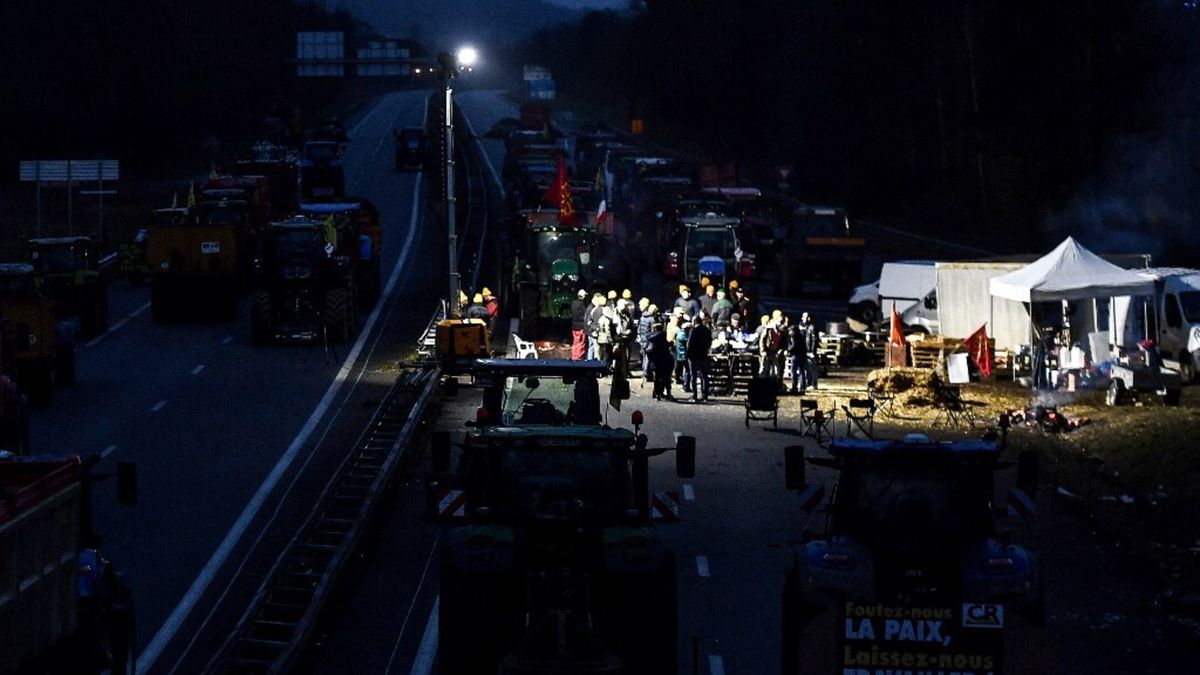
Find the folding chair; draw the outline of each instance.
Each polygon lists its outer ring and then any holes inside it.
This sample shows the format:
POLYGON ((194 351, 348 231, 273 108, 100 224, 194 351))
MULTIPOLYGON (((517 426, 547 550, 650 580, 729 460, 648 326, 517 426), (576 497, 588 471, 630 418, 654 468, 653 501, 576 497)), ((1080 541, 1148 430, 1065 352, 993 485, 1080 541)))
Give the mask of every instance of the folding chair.
POLYGON ((516 350, 516 355, 518 359, 538 359, 538 354, 535 343, 531 341, 526 341, 522 339, 514 333, 512 336, 516 350))
POLYGON ((825 411, 821 409, 817 399, 801 398, 800 406, 801 436, 813 436, 819 445, 825 440, 833 440, 833 424, 835 411, 825 411))
POLYGON ((873 439, 873 420, 878 410, 874 400, 870 398, 852 398, 842 408, 846 416, 846 423, 847 437, 856 436, 855 427, 866 435, 868 439, 873 439))
POLYGON ((754 377, 749 383, 745 408, 745 425, 748 429, 751 420, 765 421, 771 420, 774 428, 778 428, 778 381, 770 377, 754 377))
POLYGON ((975 426, 976 418, 970 407, 962 398, 961 387, 955 386, 942 386, 936 394, 935 401, 938 411, 933 422, 933 426, 944 425, 949 428, 958 428, 964 424, 971 429, 975 426))

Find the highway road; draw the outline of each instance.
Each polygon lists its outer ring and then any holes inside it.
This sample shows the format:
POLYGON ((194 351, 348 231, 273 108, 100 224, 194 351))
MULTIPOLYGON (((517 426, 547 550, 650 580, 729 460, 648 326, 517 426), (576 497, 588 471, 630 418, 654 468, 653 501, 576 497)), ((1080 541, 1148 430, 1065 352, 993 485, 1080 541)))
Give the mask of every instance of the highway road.
POLYGON ((57 392, 53 406, 33 414, 33 440, 39 452, 103 453, 106 467, 116 460, 138 463, 141 502, 135 507, 118 507, 107 483, 96 492, 97 526, 104 535, 104 549, 135 590, 141 672, 194 672, 236 620, 235 602, 254 590, 289 529, 311 506, 311 497, 356 437, 393 375, 388 367, 410 348, 432 314, 445 269, 444 242, 431 229, 422 174, 394 172, 392 128, 422 124, 428 92, 410 91, 387 95, 353 124, 346 162, 348 191, 369 197, 380 209, 384 222, 383 275, 389 293, 373 311, 362 316, 366 328, 356 341, 326 349, 323 345, 251 347, 245 305, 237 322, 157 324, 149 319, 147 290, 116 286, 112 291, 113 328, 106 335, 80 346, 78 382, 57 392))

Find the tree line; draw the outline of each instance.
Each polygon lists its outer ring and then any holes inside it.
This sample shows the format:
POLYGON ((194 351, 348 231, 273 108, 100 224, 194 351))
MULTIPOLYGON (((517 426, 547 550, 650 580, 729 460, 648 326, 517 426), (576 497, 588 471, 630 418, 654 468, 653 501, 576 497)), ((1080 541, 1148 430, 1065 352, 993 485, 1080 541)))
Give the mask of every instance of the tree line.
POLYGON ((1196 253, 1197 159, 1197 9, 1183 1, 1029 0, 913 0, 896 4, 861 0, 776 2, 772 0, 649 0, 631 3, 629 12, 595 12, 578 23, 543 29, 522 45, 520 58, 553 67, 561 94, 645 120, 650 134, 712 158, 738 160, 746 175, 766 177, 775 165, 793 166, 791 183, 801 199, 845 205, 859 215, 933 234, 951 235, 997 251, 1037 251, 1065 233, 1090 234, 1089 245, 1152 248, 1169 259, 1182 246, 1196 253))

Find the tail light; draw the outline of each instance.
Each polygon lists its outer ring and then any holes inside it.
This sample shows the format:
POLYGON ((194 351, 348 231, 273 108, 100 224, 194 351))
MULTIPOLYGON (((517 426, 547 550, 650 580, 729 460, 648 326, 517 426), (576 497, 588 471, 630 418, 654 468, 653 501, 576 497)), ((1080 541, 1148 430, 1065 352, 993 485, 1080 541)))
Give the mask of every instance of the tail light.
POLYGON ((477 408, 476 415, 476 425, 484 425, 488 422, 489 416, 487 409, 481 406, 477 408))
POLYGON ((679 257, 677 252, 672 251, 668 255, 664 268, 664 275, 671 277, 677 277, 679 274, 679 257))
POLYGON ((493 544, 495 540, 493 536, 486 534, 475 534, 467 537, 467 543, 473 546, 489 546, 493 544))

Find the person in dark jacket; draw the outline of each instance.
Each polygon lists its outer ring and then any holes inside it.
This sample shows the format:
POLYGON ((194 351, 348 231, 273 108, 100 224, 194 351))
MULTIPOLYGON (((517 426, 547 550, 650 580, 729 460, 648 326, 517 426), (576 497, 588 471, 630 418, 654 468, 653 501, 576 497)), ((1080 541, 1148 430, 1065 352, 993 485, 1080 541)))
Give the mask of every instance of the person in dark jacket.
POLYGON ((700 312, 700 306, 697 300, 691 295, 691 291, 686 284, 681 284, 679 287, 680 296, 675 300, 674 307, 679 307, 684 309, 685 317, 689 320, 700 312))
POLYGON ((716 290, 716 286, 710 283, 704 286, 703 294, 698 299, 699 304, 702 312, 711 317, 713 314, 714 306, 717 301, 716 290))
POLYGON ((637 341, 643 374, 643 384, 652 379, 652 366, 647 349, 652 328, 656 322, 657 306, 649 303, 643 311, 637 325, 637 341))
POLYGON ((818 351, 820 344, 820 332, 814 323, 810 314, 805 311, 800 319, 805 331, 804 337, 807 354, 807 388, 818 389, 819 366, 818 351))
POLYGON ((587 299, 587 291, 581 288, 571 305, 571 325, 572 337, 571 360, 581 360, 586 356, 588 339, 586 329, 586 316, 589 305, 587 299))
POLYGON ((712 333, 705 313, 701 312, 697 317, 688 335, 686 350, 688 362, 688 368, 691 373, 693 400, 707 401, 709 393, 709 354, 712 343, 712 333))
POLYGON ((465 314, 465 318, 470 319, 479 319, 486 322, 489 317, 488 311, 484 303, 484 299, 482 294, 476 293, 472 300, 472 304, 467 307, 465 314))
POLYGON ((787 349, 791 364, 791 393, 803 393, 808 387, 808 356, 807 331, 802 321, 789 327, 788 332, 787 349))
POLYGON ((673 344, 668 343, 665 332, 661 323, 656 322, 652 326, 647 341, 647 350, 654 378, 654 398, 658 400, 663 399, 674 400, 671 391, 671 383, 675 361, 673 344))

